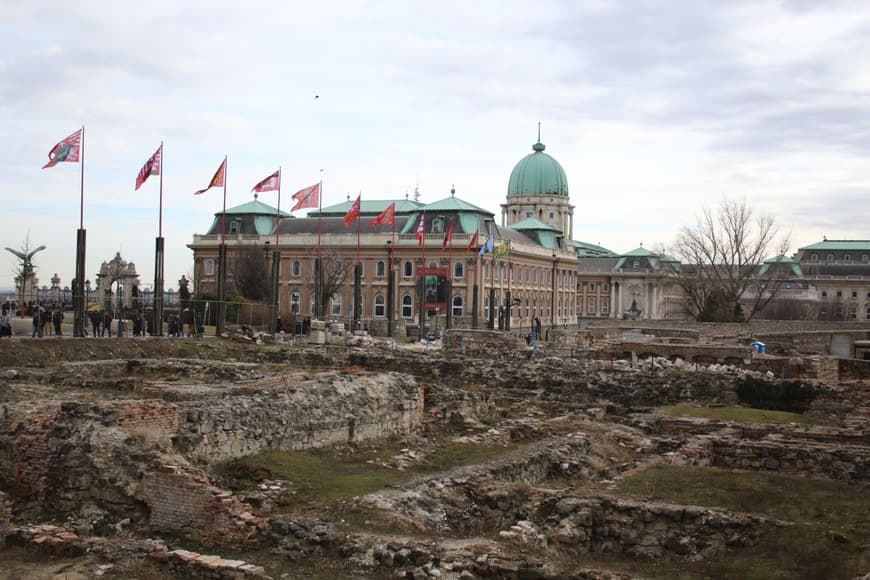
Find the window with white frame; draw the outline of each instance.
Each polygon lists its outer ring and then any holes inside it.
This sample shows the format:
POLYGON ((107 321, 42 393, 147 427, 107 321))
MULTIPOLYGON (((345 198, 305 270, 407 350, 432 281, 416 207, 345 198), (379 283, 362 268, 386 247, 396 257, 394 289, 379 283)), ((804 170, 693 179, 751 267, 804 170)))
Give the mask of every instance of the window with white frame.
POLYGON ((301 297, 300 292, 296 291, 292 291, 290 294, 290 309, 291 313, 295 314, 299 314, 300 310, 300 305, 301 297))
POLYGON ((454 296, 452 302, 452 315, 455 317, 461 317, 463 314, 463 300, 461 296, 454 296))
POLYGON ((410 295, 406 294, 402 298, 402 318, 409 319, 413 318, 413 299, 410 295))
POLYGON ((453 278, 460 279, 464 277, 464 263, 461 261, 455 261, 453 269, 453 278))
POLYGON ((490 316, 490 301, 489 296, 485 296, 484 299, 484 316, 485 320, 489 320, 490 316))
POLYGON ((375 272, 376 277, 381 278, 385 277, 386 273, 386 263, 382 260, 376 261, 376 274, 375 272))
POLYGON ((413 277, 413 263, 410 261, 405 261, 403 264, 403 277, 408 278, 413 277))
POLYGON ((332 296, 331 301, 331 315, 335 317, 340 317, 342 314, 342 296, 337 293, 332 296))
POLYGON ((210 276, 214 275, 215 263, 213 259, 206 259, 204 266, 204 273, 206 276, 210 276))
POLYGON ((375 307, 375 311, 374 313, 375 317, 385 317, 386 313, 386 303, 385 296, 379 293, 375 295, 374 303, 375 307))

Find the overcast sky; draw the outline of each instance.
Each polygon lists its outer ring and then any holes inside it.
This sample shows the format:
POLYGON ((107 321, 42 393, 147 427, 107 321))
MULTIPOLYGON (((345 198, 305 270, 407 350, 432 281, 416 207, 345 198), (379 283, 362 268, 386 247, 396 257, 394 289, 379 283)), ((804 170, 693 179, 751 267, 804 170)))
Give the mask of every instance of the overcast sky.
MULTIPOLYGON (((48 248, 36 257, 41 285, 57 271, 66 286, 74 272, 75 239, 79 221, 79 164, 64 163, 42 171, 53 144, 85 125, 85 218, 88 279, 117 252, 135 262, 145 287, 153 283, 154 243, 158 226, 158 179, 154 176, 136 193, 134 179, 146 159, 165 141, 164 208, 167 288, 192 271, 191 235, 204 232, 223 203, 219 188, 195 197, 228 154, 228 207, 250 201, 253 184, 283 166, 283 209, 294 191, 323 179, 326 206, 361 192, 365 199, 401 198, 419 186, 423 203, 443 199, 455 184, 457 196, 500 215, 510 172, 536 141, 537 123, 542 122, 542 141, 566 171, 575 212, 574 238, 621 252, 672 242, 680 226, 727 196, 745 199, 757 211, 771 213, 791 236, 791 250, 823 239, 870 239, 870 2, 794 1, 447 1, 240 2, 236 0, 119 2, 0 0, 0 186, 2 193, 0 245, 20 248, 26 239, 48 248)), ((15 257, 5 251, 0 259, 0 287, 13 287, 15 257)), ((261 194, 272 205, 275 194, 261 194)))

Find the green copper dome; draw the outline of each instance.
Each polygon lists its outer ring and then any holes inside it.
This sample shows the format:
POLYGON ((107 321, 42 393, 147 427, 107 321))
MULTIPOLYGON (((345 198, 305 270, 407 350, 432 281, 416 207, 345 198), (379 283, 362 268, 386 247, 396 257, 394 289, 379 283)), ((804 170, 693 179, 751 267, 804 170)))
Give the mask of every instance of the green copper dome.
POLYGON ((560 164, 552 157, 544 152, 546 146, 538 141, 533 147, 533 153, 526 156, 517 163, 512 172, 509 181, 507 195, 512 196, 537 195, 557 195, 566 197, 569 195, 566 175, 560 164))

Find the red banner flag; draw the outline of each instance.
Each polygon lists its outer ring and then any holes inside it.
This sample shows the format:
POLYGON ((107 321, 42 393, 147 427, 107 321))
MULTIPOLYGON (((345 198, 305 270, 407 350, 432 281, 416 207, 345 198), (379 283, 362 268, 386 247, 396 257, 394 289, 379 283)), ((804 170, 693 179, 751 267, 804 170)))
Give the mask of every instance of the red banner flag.
POLYGON ((320 192, 320 183, 299 190, 291 196, 296 202, 290 210, 290 212, 306 208, 314 208, 319 206, 320 192))
POLYGON ((451 242, 452 238, 453 227, 453 223, 449 222, 443 241, 442 246, 442 251, 444 251, 449 243, 451 242))
POLYGON ((358 219, 360 211, 361 197, 362 196, 358 196, 344 217, 344 226, 348 227, 358 219))
POLYGON ((42 169, 53 167, 60 162, 79 162, 80 156, 82 129, 80 129, 55 145, 48 154, 49 162, 42 169))
POLYGON ((479 231, 476 230, 469 243, 465 251, 468 252, 477 250, 478 241, 478 237, 479 231))
POLYGON ((253 187, 252 192, 262 192, 275 191, 280 189, 280 171, 276 171, 276 172, 262 180, 253 187))
POLYGON ((214 175, 208 186, 204 189, 196 191, 195 195, 201 194, 210 189, 214 187, 219 187, 224 186, 225 180, 226 158, 220 166, 214 175))
POLYGON ((424 234, 424 230, 425 212, 422 212, 420 220, 416 232, 416 237, 420 245, 423 245, 425 237, 424 234))
POLYGON ((135 190, 138 190, 150 175, 160 175, 161 168, 162 146, 152 155, 141 169, 136 179, 135 190))
POLYGON ((395 204, 391 203, 390 205, 370 222, 370 226, 374 227, 378 225, 394 225, 395 209, 395 204))

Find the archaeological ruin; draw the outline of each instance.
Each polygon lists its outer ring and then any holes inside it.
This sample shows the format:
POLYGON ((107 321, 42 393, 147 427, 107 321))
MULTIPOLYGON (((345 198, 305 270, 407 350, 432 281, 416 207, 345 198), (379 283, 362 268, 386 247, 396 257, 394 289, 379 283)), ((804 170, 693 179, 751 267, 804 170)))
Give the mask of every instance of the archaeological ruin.
POLYGON ((434 341, 396 341, 319 326, 308 336, 272 336, 244 329, 221 338, 11 341, 0 342, 0 520, 5 578, 422 578, 595 579, 650 578, 867 578, 870 569, 870 362, 865 355, 870 327, 857 323, 763 323, 724 325, 612 319, 553 331, 545 343, 489 330, 451 329, 434 341))

